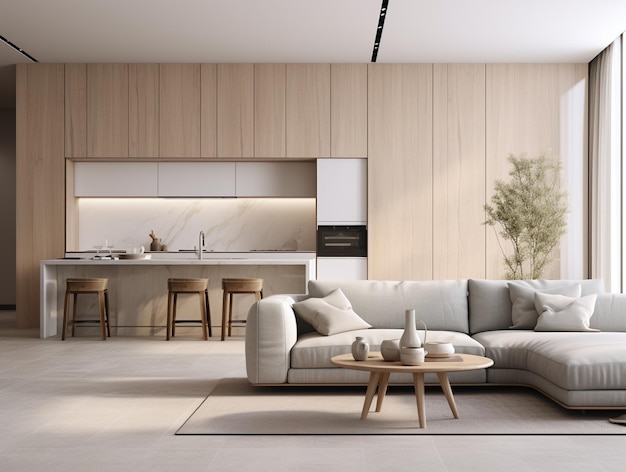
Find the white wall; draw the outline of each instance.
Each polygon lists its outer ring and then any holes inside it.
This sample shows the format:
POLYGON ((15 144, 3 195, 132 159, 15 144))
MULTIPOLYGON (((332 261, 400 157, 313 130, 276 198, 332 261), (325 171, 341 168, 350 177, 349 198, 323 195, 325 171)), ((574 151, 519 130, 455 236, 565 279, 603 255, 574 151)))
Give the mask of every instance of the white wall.
POLYGON ((0 109, 0 305, 15 305, 16 301, 15 253, 16 243, 16 200, 15 196, 16 192, 16 171, 15 109, 0 109))

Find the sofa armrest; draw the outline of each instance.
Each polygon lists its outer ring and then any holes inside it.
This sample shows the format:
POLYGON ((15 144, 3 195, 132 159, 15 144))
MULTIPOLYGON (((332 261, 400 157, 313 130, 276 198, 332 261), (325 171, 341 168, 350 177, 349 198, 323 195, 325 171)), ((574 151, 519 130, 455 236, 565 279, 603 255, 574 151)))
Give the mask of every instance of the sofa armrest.
POLYGON ((257 302, 249 309, 246 325, 245 346, 246 366, 248 379, 253 384, 266 384, 287 383, 287 373, 290 367, 290 353, 297 340, 297 328, 296 317, 292 307, 293 303, 307 297, 304 295, 273 295, 257 302))

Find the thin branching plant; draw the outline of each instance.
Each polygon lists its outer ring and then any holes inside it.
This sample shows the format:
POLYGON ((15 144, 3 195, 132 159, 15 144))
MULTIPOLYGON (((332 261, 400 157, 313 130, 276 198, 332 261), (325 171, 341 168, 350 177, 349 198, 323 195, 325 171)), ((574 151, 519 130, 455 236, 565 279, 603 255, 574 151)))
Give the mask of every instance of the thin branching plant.
POLYGON ((485 224, 493 227, 504 258, 507 279, 537 279, 541 277, 553 251, 566 231, 566 213, 568 212, 567 193, 561 189, 561 165, 558 160, 550 159, 543 155, 533 158, 511 155, 507 158, 512 167, 509 173, 510 181, 496 180, 490 204, 485 205, 486 219, 485 224), (501 239, 511 242, 512 254, 506 255, 501 239), (495 230, 498 225, 501 231, 495 230))

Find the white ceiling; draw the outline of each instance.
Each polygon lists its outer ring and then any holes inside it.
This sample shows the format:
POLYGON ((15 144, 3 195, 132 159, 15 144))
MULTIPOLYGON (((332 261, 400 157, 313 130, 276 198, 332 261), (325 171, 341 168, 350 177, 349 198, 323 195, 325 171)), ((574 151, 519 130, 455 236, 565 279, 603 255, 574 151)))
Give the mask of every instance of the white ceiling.
MULTIPOLYGON (((382 0, 15 0, 0 0, 0 34, 43 63, 172 62, 218 63, 303 62, 370 62, 382 0)), ((522 62, 569 62, 586 63, 626 30, 626 0, 390 0, 377 62, 475 63, 522 62)), ((14 106, 14 64, 30 62, 4 43, 0 43, 0 107, 14 106)))

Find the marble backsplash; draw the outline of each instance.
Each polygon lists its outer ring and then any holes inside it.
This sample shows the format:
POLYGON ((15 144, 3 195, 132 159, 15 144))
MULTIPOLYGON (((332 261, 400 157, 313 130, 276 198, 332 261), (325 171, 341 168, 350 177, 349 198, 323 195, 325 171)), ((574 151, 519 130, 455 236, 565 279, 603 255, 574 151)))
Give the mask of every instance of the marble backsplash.
POLYGON ((264 199, 256 198, 212 199, 115 198, 82 198, 78 200, 77 228, 68 228, 68 232, 75 235, 76 242, 68 245, 67 251, 90 251, 97 245, 104 245, 106 239, 117 250, 124 250, 131 246, 143 245, 148 251, 151 240, 149 235, 152 230, 171 251, 194 248, 198 243, 199 231, 205 231, 205 249, 214 251, 231 252, 254 250, 294 250, 315 252, 316 240, 316 201, 312 198, 288 198, 264 199))

